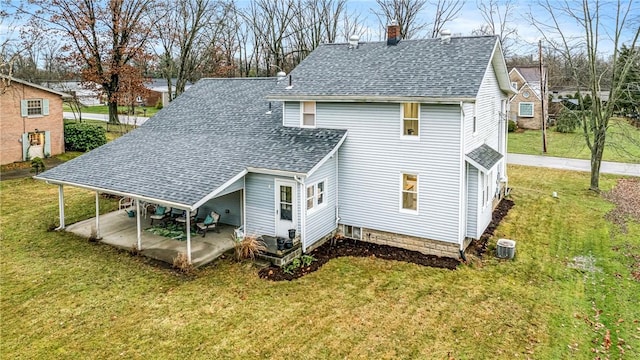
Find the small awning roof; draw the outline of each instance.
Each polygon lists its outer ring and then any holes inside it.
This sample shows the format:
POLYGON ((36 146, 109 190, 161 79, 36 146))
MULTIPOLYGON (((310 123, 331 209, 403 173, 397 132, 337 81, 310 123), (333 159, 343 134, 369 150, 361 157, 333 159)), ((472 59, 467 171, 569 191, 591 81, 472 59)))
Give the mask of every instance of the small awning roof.
POLYGON ((466 154, 466 160, 472 165, 482 171, 486 173, 491 171, 498 163, 504 156, 486 144, 483 144, 470 152, 466 154))

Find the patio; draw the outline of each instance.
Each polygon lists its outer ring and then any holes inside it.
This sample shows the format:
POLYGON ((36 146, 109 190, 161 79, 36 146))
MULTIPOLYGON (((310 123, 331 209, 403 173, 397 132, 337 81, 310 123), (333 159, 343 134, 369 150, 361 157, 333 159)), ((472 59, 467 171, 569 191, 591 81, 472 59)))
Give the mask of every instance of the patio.
MULTIPOLYGON (((135 217, 129 217, 123 210, 99 215, 101 242, 127 250, 135 248, 137 244, 137 229, 135 217)), ((233 239, 234 227, 228 225, 220 224, 220 233, 209 231, 204 238, 199 235, 191 237, 191 248, 192 264, 197 267, 204 265, 214 260, 227 251, 233 249, 235 244, 233 239)), ((151 227, 151 220, 141 217, 141 235, 142 255, 172 264, 174 259, 178 254, 187 252, 187 241, 181 241, 154 234, 144 230, 151 227)), ((95 217, 66 226, 67 231, 83 237, 89 238, 96 224, 95 217)))

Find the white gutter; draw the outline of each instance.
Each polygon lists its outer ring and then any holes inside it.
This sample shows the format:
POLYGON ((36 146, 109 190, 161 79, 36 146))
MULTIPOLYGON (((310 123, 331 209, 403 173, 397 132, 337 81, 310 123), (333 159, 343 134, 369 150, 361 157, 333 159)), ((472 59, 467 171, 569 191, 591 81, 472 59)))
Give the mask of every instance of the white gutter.
POLYGON ((303 177, 307 175, 306 173, 278 170, 262 168, 248 167, 247 166, 246 172, 256 173, 270 175, 282 176, 285 177, 294 177, 299 176, 303 177))
POLYGON ((434 97, 412 96, 379 96, 357 95, 284 95, 280 94, 265 97, 267 100, 276 101, 316 101, 339 102, 372 102, 385 103, 414 102, 418 102, 430 104, 450 104, 455 105, 462 101, 469 102, 476 102, 476 97, 460 97, 444 98, 434 97))
POLYGON ((466 236, 467 212, 466 189, 465 182, 466 184, 466 176, 465 149, 465 121, 464 102, 460 102, 461 124, 460 155, 460 179, 459 192, 460 196, 459 203, 459 230, 460 252, 464 251, 464 240, 466 236))
POLYGON ((39 177, 35 175, 34 179, 44 181, 49 184, 61 185, 59 186, 66 185, 86 189, 96 191, 101 193, 105 193, 110 194, 142 200, 148 202, 157 204, 166 205, 170 207, 174 207, 178 208, 192 210, 191 206, 174 202, 153 198, 151 197, 138 195, 126 192, 111 190, 98 187, 83 185, 71 182, 65 181, 53 180, 39 177))

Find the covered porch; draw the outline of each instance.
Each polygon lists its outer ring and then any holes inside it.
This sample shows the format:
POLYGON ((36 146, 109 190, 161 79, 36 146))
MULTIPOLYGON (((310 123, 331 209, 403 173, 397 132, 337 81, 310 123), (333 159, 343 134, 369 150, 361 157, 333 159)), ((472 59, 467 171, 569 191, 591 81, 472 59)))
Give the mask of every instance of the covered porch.
MULTIPOLYGON (((99 236, 101 242, 127 250, 137 249, 140 244, 141 254, 151 258, 172 264, 174 259, 181 253, 186 254, 190 252, 192 265, 198 267, 213 261, 225 252, 234 248, 235 243, 233 237, 235 226, 220 224, 218 233, 213 231, 207 232, 206 237, 196 236, 190 237, 190 247, 186 242, 154 234, 144 230, 151 227, 151 220, 140 216, 140 243, 138 243, 137 217, 129 217, 125 211, 119 210, 98 216, 100 229, 99 236)), ((65 230, 80 236, 88 238, 92 236, 92 231, 96 230, 96 219, 95 217, 66 226, 65 230)))

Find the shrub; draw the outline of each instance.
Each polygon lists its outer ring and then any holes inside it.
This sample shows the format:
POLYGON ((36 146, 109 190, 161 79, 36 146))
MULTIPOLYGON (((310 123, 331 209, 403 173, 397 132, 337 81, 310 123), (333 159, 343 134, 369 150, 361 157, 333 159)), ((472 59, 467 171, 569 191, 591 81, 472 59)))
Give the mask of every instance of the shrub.
POLYGON ((560 111, 557 117, 556 123, 556 131, 563 133, 571 133, 575 131, 579 127, 581 123, 580 116, 581 115, 579 111, 573 111, 565 108, 560 111))
POLYGON ((257 237, 253 236, 245 236, 242 240, 236 241, 235 248, 235 255, 237 260, 248 259, 254 260, 257 255, 267 250, 266 246, 262 241, 257 239, 257 237))
POLYGON ((179 253, 173 260, 173 267, 178 270, 184 273, 188 273, 192 271, 194 269, 192 264, 189 264, 187 255, 184 253, 179 253))
POLYGON ((516 122, 512 120, 509 120, 508 123, 508 132, 514 132, 518 127, 516 122))
POLYGON ((163 108, 163 104, 161 99, 158 99, 158 100, 155 106, 157 110, 159 110, 163 108))
POLYGON ((82 123, 68 123, 64 125, 65 147, 66 151, 80 151, 85 152, 96 148, 102 145, 106 144, 106 131, 103 127, 82 123))
POLYGON ((40 157, 35 157, 35 158, 31 160, 31 168, 32 168, 31 172, 35 172, 37 176, 40 172, 41 172, 45 170, 45 165, 43 161, 40 157))

